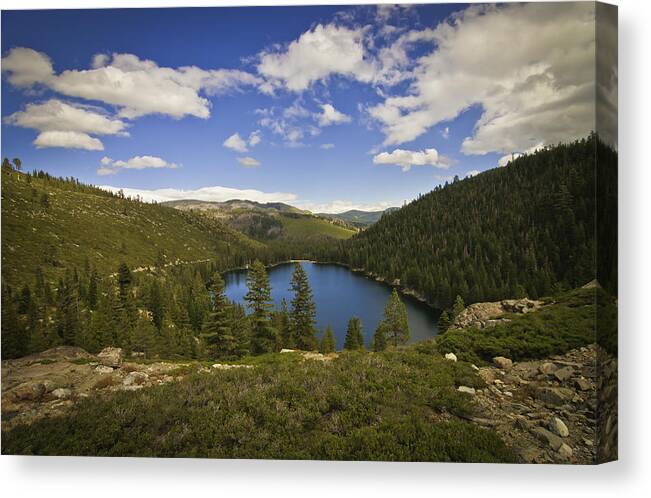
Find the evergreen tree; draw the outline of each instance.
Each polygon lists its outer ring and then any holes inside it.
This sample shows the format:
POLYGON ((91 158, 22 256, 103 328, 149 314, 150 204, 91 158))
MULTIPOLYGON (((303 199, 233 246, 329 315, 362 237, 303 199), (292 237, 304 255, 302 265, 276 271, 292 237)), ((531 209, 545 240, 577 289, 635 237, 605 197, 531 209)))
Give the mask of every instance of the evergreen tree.
POLYGON ((296 346, 292 331, 288 309, 286 300, 283 298, 281 301, 281 306, 278 315, 278 332, 281 339, 281 348, 294 349, 296 346))
POLYGON ((336 348, 336 343, 332 327, 328 325, 325 331, 321 340, 320 347, 319 349, 321 353, 326 354, 330 353, 335 352, 336 348))
POLYGON ((364 347, 364 340, 363 336, 361 320, 357 317, 353 317, 348 321, 347 333, 345 339, 344 345, 344 349, 350 350, 363 349, 364 347))
POLYGON ((239 304, 230 305, 230 317, 232 330, 232 334, 235 339, 235 347, 233 353, 234 357, 242 357, 251 353, 251 337, 250 322, 243 307, 239 304))
POLYGON ((453 308, 452 307, 451 320, 452 322, 458 317, 465 308, 465 306, 463 298, 459 295, 457 295, 453 308))
POLYGON ((294 271, 292 276, 291 285, 291 289, 294 294, 292 301, 292 308, 290 314, 291 329, 298 348, 304 350, 312 350, 316 348, 315 327, 316 309, 306 273, 300 263, 295 263, 294 271))
POLYGON ((202 333, 202 337, 206 342, 209 354, 211 358, 227 358, 233 355, 236 348, 236 339, 232 331, 232 327, 229 310, 229 304, 225 294, 225 284, 220 274, 216 273, 212 278, 213 307, 204 326, 202 333))
POLYGON ((89 278, 87 297, 88 306, 91 310, 95 310, 97 308, 98 294, 98 276, 96 271, 92 271, 89 278))
POLYGON ((147 303, 148 311, 151 313, 153 325, 160 331, 162 327, 164 318, 164 311, 162 293, 160 285, 157 279, 155 279, 151 282, 147 303))
POLYGON ((272 326, 271 319, 272 304, 271 303, 271 289, 268 276, 264 265, 257 259, 250 267, 247 277, 248 293, 244 296, 251 312, 251 352, 254 354, 260 354, 273 351, 276 340, 276 333, 272 326))
POLYGON ((379 328, 383 329, 383 334, 389 344, 395 346, 406 343, 409 339, 410 335, 407 311, 405 304, 401 300, 395 287, 385 307, 383 320, 379 328))
POLYGON ((445 332, 450 326, 450 320, 448 312, 445 309, 441 314, 438 321, 438 332, 441 333, 445 332))
POLYGON ((372 347, 373 351, 378 352, 384 351, 387 347, 386 326, 382 321, 378 326, 374 334, 372 343, 372 347))

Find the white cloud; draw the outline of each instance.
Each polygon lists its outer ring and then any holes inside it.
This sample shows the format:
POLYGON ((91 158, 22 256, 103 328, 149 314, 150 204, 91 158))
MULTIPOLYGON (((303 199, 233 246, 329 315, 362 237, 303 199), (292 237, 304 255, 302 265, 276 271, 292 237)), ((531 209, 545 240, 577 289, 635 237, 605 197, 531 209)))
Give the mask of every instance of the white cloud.
POLYGON ((335 146, 335 144, 331 143, 325 143, 320 145, 320 148, 326 150, 333 149, 335 146))
POLYGON ((347 200, 335 200, 331 202, 323 202, 299 201, 291 202, 291 204, 298 208, 310 211, 313 213, 325 213, 336 214, 351 210, 374 211, 381 211, 391 207, 398 207, 402 205, 404 201, 396 202, 383 201, 374 203, 360 203, 347 200))
POLYGON ((37 104, 33 103, 27 104, 24 110, 16 112, 5 118, 3 122, 7 124, 44 131, 69 131, 100 135, 129 135, 126 131, 127 125, 121 120, 108 117, 103 113, 95 108, 67 103, 54 98, 43 103, 37 104))
POLYGON ((247 152, 248 150, 246 141, 240 137, 239 133, 235 133, 227 138, 223 143, 223 146, 238 152, 247 152))
POLYGON ((47 55, 29 48, 17 47, 10 50, 6 57, 1 60, 2 71, 10 73, 8 80, 12 85, 19 87, 29 87, 35 84, 40 83, 46 84, 52 78, 54 73, 51 61, 47 55))
POLYGON ((439 155, 437 150, 433 148, 429 148, 422 151, 416 151, 397 149, 391 152, 383 152, 374 156, 373 163, 377 165, 396 165, 401 167, 404 172, 408 171, 413 166, 431 166, 439 168, 448 168, 450 164, 450 160, 444 156, 439 155))
POLYGON ((316 120, 317 119, 319 126, 323 127, 331 125, 336 124, 346 123, 351 121, 351 118, 345 114, 337 110, 330 104, 323 104, 319 107, 321 107, 322 112, 315 115, 316 120))
POLYGON ((445 127, 441 132, 441 134, 443 137, 443 138, 447 140, 449 137, 449 127, 445 127))
POLYGON ((261 131, 259 130, 255 130, 249 135, 248 142, 249 146, 253 147, 257 145, 261 142, 261 131))
POLYGON ((210 102, 200 94, 211 95, 239 89, 244 86, 254 86, 262 83, 260 78, 244 71, 224 69, 205 70, 194 66, 188 66, 176 68, 160 67, 153 61, 140 59, 132 54, 114 54, 110 57, 102 53, 94 57, 90 69, 67 70, 55 75, 49 56, 27 48, 14 48, 2 61, 2 72, 9 72, 9 82, 20 87, 27 87, 37 84, 42 84, 61 94, 110 104, 118 108, 120 116, 130 119, 149 114, 164 114, 178 119, 188 115, 206 119, 210 114, 210 102))
POLYGON ((482 154, 494 151, 505 153, 524 150, 541 141, 548 144, 585 136, 594 126, 595 25, 593 4, 580 2, 556 4, 535 3, 496 5, 474 5, 442 22, 433 30, 423 30, 422 37, 435 41, 434 50, 416 60, 414 68, 408 65, 397 46, 392 68, 406 65, 411 83, 407 94, 386 97, 384 102, 369 109, 369 115, 379 122, 385 135, 384 145, 400 144, 414 140, 436 124, 453 119, 473 105, 481 106, 483 113, 472 135, 463 142, 462 151, 467 154, 482 154))
POLYGON ((256 167, 260 165, 260 162, 255 159, 251 157, 245 156, 247 157, 238 157, 237 160, 239 163, 241 165, 248 168, 256 167))
POLYGON ((161 202, 175 200, 192 199, 204 201, 221 202, 234 199, 249 200, 263 203, 274 202, 291 202, 297 199, 296 195, 292 193, 278 192, 264 192, 252 189, 239 189, 220 186, 210 186, 192 190, 186 190, 170 188, 152 189, 151 190, 141 189, 124 188, 109 186, 100 186, 100 188, 114 192, 123 191, 125 195, 132 197, 138 196, 145 201, 152 201, 161 202))
POLYGON ((175 169, 179 167, 176 163, 171 163, 159 157, 155 156, 143 155, 145 156, 135 156, 125 161, 123 160, 119 160, 115 161, 109 157, 105 156, 100 160, 101 167, 95 172, 100 175, 104 175, 115 174, 122 170, 127 169, 143 170, 144 169, 175 169))
POLYGON ((105 150, 101 141, 85 133, 74 131, 44 131, 37 136, 33 143, 38 148, 68 148, 88 150, 105 150))
POLYGON ((260 74, 267 78, 267 82, 260 87, 262 91, 270 93, 280 86, 295 92, 306 90, 313 82, 326 79, 332 75, 341 75, 365 82, 372 81, 375 70, 372 64, 367 60, 364 42, 365 29, 361 28, 353 29, 333 24, 319 25, 301 34, 299 38, 291 42, 284 50, 262 52, 257 69, 260 74))
POLYGON ((475 176, 481 173, 480 172, 479 170, 471 170, 467 172, 465 176, 467 178, 475 176))
POLYGON ((506 166, 509 162, 518 158, 525 154, 532 154, 544 147, 543 143, 539 143, 521 152, 514 152, 505 155, 501 157, 498 161, 498 167, 502 167, 506 166))

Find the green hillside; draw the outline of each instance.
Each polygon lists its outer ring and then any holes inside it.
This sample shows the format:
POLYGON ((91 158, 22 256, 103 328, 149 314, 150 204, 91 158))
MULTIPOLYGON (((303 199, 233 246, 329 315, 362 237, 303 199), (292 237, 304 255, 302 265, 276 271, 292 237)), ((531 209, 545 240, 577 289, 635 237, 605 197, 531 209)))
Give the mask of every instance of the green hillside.
POLYGON ((53 279, 61 275, 64 269, 91 265, 101 274, 113 273, 123 260, 132 268, 161 263, 170 264, 181 262, 222 259, 236 265, 248 259, 251 254, 263 246, 212 218, 196 213, 184 212, 167 207, 134 201, 73 181, 55 179, 45 174, 29 175, 3 168, 2 173, 2 278, 9 284, 33 283, 36 269, 40 267, 48 279, 53 279))
POLYGON ((616 197, 617 153, 592 135, 585 139, 544 149, 534 154, 519 157, 507 165, 436 189, 397 211, 383 216, 381 220, 342 245, 339 253, 331 257, 355 267, 364 269, 418 291, 431 303, 441 308, 449 307, 460 294, 467 303, 495 300, 508 297, 543 296, 579 286, 595 278, 594 263, 597 252, 597 241, 595 236, 596 216, 600 216, 600 239, 610 242, 599 247, 600 283, 611 293, 616 286, 616 197), (599 157, 599 183, 595 171, 595 157, 599 157), (600 200, 597 207, 596 193, 600 200))
POLYGON ((251 201, 235 200, 223 202, 211 202, 192 200, 168 201, 164 205, 183 211, 200 212, 222 221, 232 228, 250 237, 264 242, 291 239, 303 239, 307 237, 329 237, 339 239, 348 239, 358 231, 353 227, 337 219, 326 219, 283 203, 259 203, 251 201))

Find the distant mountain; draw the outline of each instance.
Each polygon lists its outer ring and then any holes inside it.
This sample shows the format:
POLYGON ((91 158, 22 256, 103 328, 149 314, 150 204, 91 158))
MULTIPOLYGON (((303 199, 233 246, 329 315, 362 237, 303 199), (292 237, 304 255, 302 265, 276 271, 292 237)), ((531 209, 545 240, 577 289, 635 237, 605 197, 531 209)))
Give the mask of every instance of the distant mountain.
POLYGON ((231 213, 238 210, 270 211, 281 213, 289 213, 308 214, 310 213, 280 202, 268 203, 261 203, 253 201, 235 199, 222 202, 217 202, 188 199, 189 200, 179 200, 163 202, 161 204, 178 209, 183 210, 214 211, 220 211, 226 213, 231 213))
POLYGON ((351 210, 341 213, 334 214, 330 213, 319 213, 318 216, 331 219, 340 220, 346 223, 359 228, 366 228, 377 222, 385 213, 389 213, 400 209, 396 207, 391 207, 383 211, 373 211, 351 210))
POLYGON ((262 241, 267 241, 277 239, 301 239, 314 236, 326 236, 339 239, 349 238, 357 232, 356 228, 336 219, 326 219, 314 215, 310 212, 280 202, 270 203, 262 203, 246 200, 231 200, 223 202, 214 202, 194 200, 176 200, 162 203, 163 205, 184 211, 202 212, 222 221, 231 227, 250 237, 262 241))

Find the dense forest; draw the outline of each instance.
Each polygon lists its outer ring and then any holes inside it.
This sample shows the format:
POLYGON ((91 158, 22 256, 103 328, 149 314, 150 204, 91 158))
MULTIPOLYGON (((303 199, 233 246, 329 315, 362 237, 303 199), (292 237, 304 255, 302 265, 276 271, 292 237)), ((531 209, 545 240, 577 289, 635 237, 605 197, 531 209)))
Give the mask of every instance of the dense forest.
POLYGON ((601 284, 613 293, 616 286, 616 175, 617 153, 605 145, 594 134, 584 139, 544 149, 512 160, 506 167, 489 170, 476 176, 441 186, 397 211, 387 214, 373 226, 341 244, 332 258, 417 291, 430 303, 441 309, 450 307, 458 294, 468 303, 526 296, 536 298, 579 286, 595 278, 597 203, 600 216, 600 238, 608 242, 599 246, 601 284), (599 157, 599 179, 595 170, 595 160, 599 157), (596 185, 601 198, 596 202, 596 185))

